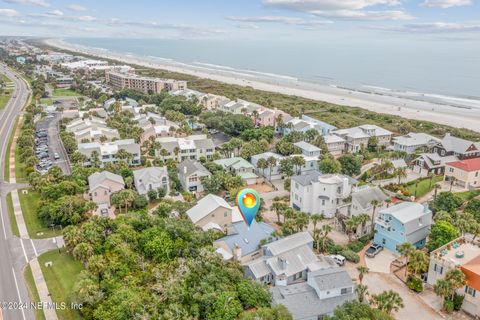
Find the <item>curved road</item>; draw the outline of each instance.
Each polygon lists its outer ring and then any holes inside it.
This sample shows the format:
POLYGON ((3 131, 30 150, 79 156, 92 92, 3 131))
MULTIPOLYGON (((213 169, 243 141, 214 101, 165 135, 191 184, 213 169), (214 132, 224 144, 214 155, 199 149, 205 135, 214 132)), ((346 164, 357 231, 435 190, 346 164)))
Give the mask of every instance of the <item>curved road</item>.
POLYGON ((9 137, 16 120, 28 98, 28 95, 30 90, 24 81, 2 63, 0 63, 0 73, 3 73, 13 81, 15 85, 15 89, 12 97, 3 110, 0 110, 0 168, 1 172, 0 177, 1 204, 0 209, 1 222, 0 235, 0 320, 26 320, 35 319, 34 313, 30 308, 22 309, 15 305, 5 306, 4 303, 30 303, 26 286, 23 275, 23 267, 28 260, 26 250, 29 241, 13 236, 11 231, 5 197, 8 192, 13 186, 8 185, 4 180, 4 162, 7 151, 9 137))

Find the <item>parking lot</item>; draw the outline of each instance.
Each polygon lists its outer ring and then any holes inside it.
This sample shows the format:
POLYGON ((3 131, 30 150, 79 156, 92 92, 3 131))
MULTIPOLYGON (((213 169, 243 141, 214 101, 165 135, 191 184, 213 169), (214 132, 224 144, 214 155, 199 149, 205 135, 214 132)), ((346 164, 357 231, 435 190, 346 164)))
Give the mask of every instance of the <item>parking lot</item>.
POLYGON ((36 145, 35 149, 36 155, 39 160, 39 164, 37 166, 37 170, 41 173, 46 173, 48 169, 55 165, 61 168, 65 174, 70 174, 70 168, 67 156, 59 136, 58 127, 58 123, 60 119, 60 113, 51 113, 37 123, 36 132, 36 145))

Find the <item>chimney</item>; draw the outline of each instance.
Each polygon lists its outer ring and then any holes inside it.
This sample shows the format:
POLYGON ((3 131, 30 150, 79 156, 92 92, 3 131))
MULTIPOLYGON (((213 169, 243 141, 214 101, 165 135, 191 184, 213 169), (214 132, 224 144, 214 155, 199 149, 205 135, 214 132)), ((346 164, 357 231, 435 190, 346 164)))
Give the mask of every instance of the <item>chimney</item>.
POLYGON ((242 250, 240 246, 236 244, 235 247, 233 254, 235 259, 239 261, 241 260, 242 254, 242 250))
POLYGON ((287 259, 282 258, 278 258, 279 262, 279 263, 281 270, 285 270, 287 268, 287 264, 288 264, 286 260, 287 259))

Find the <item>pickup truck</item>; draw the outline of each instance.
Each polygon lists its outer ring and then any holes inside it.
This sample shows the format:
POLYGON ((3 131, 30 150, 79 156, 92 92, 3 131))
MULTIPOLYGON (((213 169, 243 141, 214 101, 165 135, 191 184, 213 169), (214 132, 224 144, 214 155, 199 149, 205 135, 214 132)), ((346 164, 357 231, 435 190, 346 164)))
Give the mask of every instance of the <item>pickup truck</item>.
POLYGON ((383 250, 383 246, 379 244, 373 244, 367 249, 366 254, 366 256, 370 258, 372 258, 376 256, 379 252, 383 250))

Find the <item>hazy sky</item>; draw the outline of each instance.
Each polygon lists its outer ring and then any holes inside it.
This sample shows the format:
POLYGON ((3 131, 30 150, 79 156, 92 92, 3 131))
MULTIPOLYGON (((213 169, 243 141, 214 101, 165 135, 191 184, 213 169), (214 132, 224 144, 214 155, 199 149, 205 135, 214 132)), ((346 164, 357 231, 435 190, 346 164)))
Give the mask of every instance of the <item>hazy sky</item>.
POLYGON ((356 39, 367 38, 389 39, 393 37, 450 40, 480 40, 480 0, 212 0, 137 0, 133 1, 113 0, 66 1, 52 0, 0 0, 0 35, 24 35, 58 37, 97 37, 164 38, 175 39, 192 38, 268 40, 277 39, 297 39, 304 40, 349 38, 356 39))

